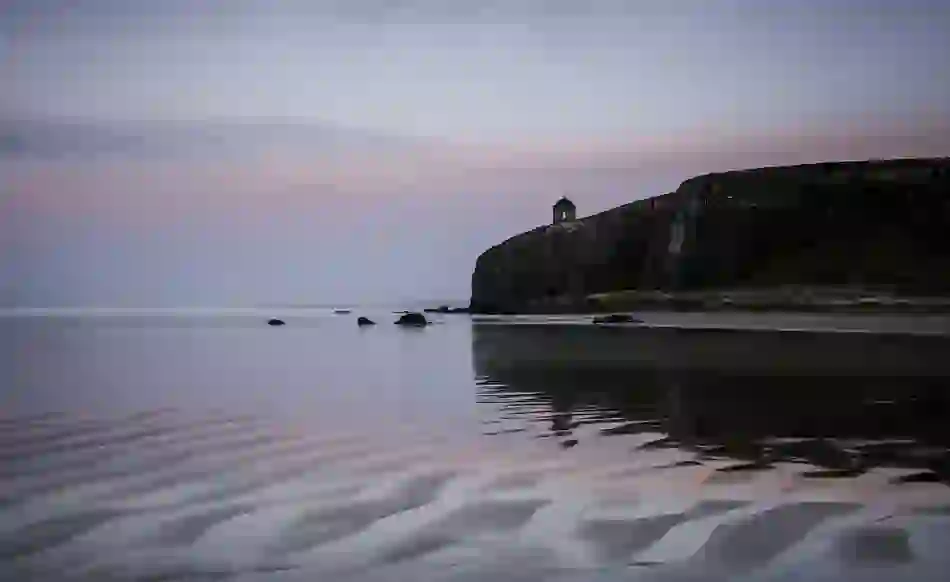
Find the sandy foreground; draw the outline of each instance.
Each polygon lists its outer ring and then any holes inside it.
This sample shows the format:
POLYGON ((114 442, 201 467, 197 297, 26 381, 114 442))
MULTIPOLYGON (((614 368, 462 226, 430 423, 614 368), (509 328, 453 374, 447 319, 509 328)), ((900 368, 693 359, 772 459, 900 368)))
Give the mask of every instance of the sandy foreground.
POLYGON ((783 462, 761 471, 729 460, 695 462, 683 451, 639 447, 659 435, 641 434, 591 441, 565 451, 550 441, 442 439, 401 428, 382 439, 359 434, 325 434, 306 426, 276 425, 257 418, 196 418, 168 410, 109 420, 54 415, 0 419, 0 579, 5 580, 552 580, 940 580, 950 566, 950 488, 940 483, 897 483, 896 478, 913 471, 879 467, 852 479, 804 477, 810 465, 783 462))

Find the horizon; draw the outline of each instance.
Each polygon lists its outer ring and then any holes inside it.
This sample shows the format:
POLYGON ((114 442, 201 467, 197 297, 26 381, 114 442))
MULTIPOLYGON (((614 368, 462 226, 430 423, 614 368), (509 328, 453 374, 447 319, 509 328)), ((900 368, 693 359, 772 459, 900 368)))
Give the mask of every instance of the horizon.
POLYGON ((638 3, 603 1, 584 8, 563 2, 459 6, 412 0, 395 5, 367 0, 315 3, 291 0, 277 4, 254 0, 200 4, 177 0, 150 5, 104 0, 76 3, 57 0, 12 0, 0 8, 0 77, 13 80, 0 98, 0 217, 0 306, 35 307, 315 304, 331 305, 390 304, 443 296, 466 302, 477 255, 502 240, 549 222, 550 204, 567 194, 583 218, 623 204, 673 191, 681 182, 704 173, 836 161, 950 156, 950 81, 936 73, 939 55, 950 54, 950 5, 938 0, 912 0, 899 5, 881 0, 804 1, 794 5, 750 6, 737 0, 638 3))

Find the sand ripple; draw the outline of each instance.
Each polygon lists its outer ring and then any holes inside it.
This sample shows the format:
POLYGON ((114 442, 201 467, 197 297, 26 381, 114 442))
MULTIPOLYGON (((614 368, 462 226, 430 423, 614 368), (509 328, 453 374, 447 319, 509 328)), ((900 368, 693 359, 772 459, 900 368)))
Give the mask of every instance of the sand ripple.
MULTIPOLYGON (((3 501, 0 505, 0 579, 75 580, 220 580, 403 579, 501 579, 588 579, 594 572, 682 579, 702 573, 725 580, 785 568, 796 559, 819 574, 822 567, 860 573, 870 566, 892 568, 904 575, 923 564, 950 565, 943 553, 922 551, 914 540, 932 533, 931 524, 947 524, 947 498, 934 501, 929 484, 887 485, 909 495, 877 507, 834 478, 821 487, 797 487, 795 477, 782 481, 776 467, 753 471, 720 470, 734 465, 680 460, 655 447, 625 449, 622 459, 585 453, 582 446, 566 450, 547 440, 517 448, 489 438, 470 443, 444 442, 409 433, 394 439, 289 432, 260 419, 188 419, 171 411, 149 411, 115 421, 72 419, 64 414, 0 420, 3 501)), ((622 425, 603 438, 640 438, 641 426, 622 425)))

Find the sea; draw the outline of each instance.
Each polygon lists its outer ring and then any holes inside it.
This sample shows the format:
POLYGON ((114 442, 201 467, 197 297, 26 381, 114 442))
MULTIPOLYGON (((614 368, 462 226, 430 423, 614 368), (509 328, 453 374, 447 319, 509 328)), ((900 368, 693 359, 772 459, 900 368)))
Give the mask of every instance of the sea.
POLYGON ((422 328, 398 327, 399 307, 353 307, 10 309, 0 311, 0 580, 211 580, 257 581, 338 580, 945 580, 950 561, 950 318, 945 316, 650 312, 629 324, 593 325, 589 316, 479 316, 426 313, 432 324, 422 328), (357 316, 370 317, 376 325, 357 326, 357 316))

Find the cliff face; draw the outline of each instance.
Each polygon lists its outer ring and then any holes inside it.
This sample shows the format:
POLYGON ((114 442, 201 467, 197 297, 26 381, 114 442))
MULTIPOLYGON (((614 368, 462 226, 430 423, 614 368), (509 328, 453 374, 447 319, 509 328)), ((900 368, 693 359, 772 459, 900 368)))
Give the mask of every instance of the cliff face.
POLYGON ((835 163, 769 168, 704 175, 685 181, 676 192, 632 203, 570 223, 539 227, 492 247, 478 258, 472 280, 472 309, 477 312, 529 311, 540 305, 573 304, 590 294, 634 289, 693 290, 791 285, 888 287, 900 292, 931 294, 950 292, 950 158, 835 163))

